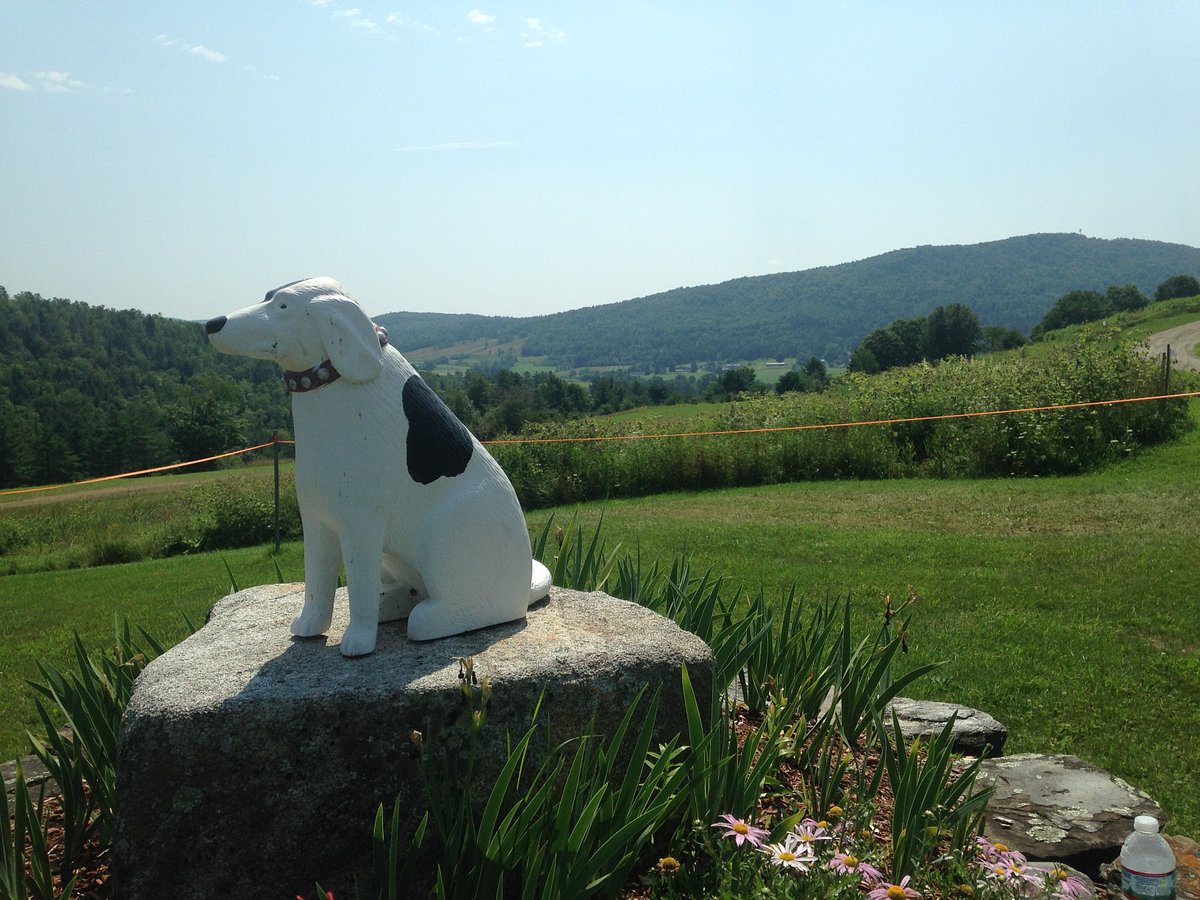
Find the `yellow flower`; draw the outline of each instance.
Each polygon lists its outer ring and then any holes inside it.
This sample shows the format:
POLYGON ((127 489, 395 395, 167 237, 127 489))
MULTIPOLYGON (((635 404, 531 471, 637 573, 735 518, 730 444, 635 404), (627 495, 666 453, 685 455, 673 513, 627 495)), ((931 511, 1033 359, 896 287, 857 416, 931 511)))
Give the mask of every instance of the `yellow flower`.
POLYGON ((668 877, 672 876, 679 872, 681 868, 681 863, 674 857, 668 856, 659 859, 656 868, 659 874, 668 877))

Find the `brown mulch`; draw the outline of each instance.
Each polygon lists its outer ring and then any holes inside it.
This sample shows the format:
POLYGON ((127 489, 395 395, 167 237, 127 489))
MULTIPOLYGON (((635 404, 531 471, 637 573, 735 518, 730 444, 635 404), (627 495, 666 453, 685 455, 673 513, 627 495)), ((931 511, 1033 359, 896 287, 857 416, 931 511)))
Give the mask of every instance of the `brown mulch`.
MULTIPOLYGON (((94 837, 87 842, 72 872, 76 880, 72 896, 76 900, 108 900, 112 897, 110 871, 110 848, 100 846, 94 837)), ((60 891, 62 884, 58 871, 61 864, 63 852, 63 815, 61 802, 58 796, 47 795, 44 800, 42 811, 49 856, 52 867, 55 872, 55 888, 60 891)))

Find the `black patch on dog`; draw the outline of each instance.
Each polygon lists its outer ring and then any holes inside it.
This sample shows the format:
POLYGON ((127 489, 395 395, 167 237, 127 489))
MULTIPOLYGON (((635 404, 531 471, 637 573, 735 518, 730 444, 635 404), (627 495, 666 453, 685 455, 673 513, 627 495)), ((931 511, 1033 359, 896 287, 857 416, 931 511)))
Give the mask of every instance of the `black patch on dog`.
POLYGON ((402 395, 403 407, 409 426, 406 440, 407 466, 410 476, 418 483, 429 484, 441 477, 454 477, 465 471, 473 452, 472 435, 433 390, 418 375, 412 375, 404 384, 402 395))

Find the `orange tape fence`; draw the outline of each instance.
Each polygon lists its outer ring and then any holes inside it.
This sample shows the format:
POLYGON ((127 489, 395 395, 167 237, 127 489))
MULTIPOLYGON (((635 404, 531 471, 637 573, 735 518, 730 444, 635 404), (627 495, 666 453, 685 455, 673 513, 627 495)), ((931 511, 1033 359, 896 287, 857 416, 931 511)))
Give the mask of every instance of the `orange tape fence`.
MULTIPOLYGON (((500 445, 562 443, 580 443, 722 436, 861 427, 959 419, 1110 406, 1122 404, 1200 397, 1200 391, 1193 391, 1140 397, 1078 402, 1065 404, 884 419, 714 431, 543 438, 513 438, 482 441, 485 445, 500 445)), ((93 478, 64 484, 0 490, 0 496, 30 493, 81 486, 186 468, 279 445, 294 444, 292 440, 275 439, 260 444, 198 459, 130 472, 93 478)))

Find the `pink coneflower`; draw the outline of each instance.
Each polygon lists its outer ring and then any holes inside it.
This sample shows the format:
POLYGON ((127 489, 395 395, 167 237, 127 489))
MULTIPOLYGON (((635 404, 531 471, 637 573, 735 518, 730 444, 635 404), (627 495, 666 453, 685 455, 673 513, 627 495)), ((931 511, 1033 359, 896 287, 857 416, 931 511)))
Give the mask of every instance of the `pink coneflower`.
POLYGON ((761 848, 765 840, 769 837, 769 833, 729 814, 723 814, 719 817, 725 821, 714 823, 710 827, 726 829, 719 837, 726 838, 733 837, 739 848, 744 843, 748 843, 757 848, 761 848))
POLYGON ((795 841, 792 835, 788 835, 782 843, 772 844, 762 847, 762 852, 768 855, 772 864, 782 867, 804 872, 808 871, 809 867, 815 860, 810 848, 795 841))
POLYGON ((981 836, 975 839, 980 858, 984 862, 1003 862, 1007 863, 1014 862, 1022 864, 1026 862, 1026 857, 1018 851, 1012 849, 1002 842, 992 842, 981 836))
POLYGON ((869 864, 848 852, 843 852, 835 855, 828 863, 829 868, 841 875, 855 874, 859 876, 862 882, 870 886, 876 885, 882 878, 881 872, 869 864))
POLYGON ((793 828, 792 833, 799 842, 815 846, 815 842, 831 840, 831 836, 826 829, 827 823, 821 823, 807 817, 798 825, 793 828))
POLYGON ((995 882, 1022 887, 1026 885, 1040 886, 1043 881, 1042 873, 1033 867, 1028 867, 1022 854, 1014 853, 1012 857, 982 864, 987 874, 987 878, 995 882))
POLYGON ((1043 887, 1048 892, 1047 896, 1053 900, 1088 900, 1092 895, 1089 889, 1078 879, 1071 875, 1070 871, 1063 867, 1055 865, 1044 871, 1044 878, 1043 887))
POLYGON ((911 876, 906 876, 897 884, 883 882, 872 889, 867 896, 869 900, 921 900, 921 894, 908 886, 911 876))

